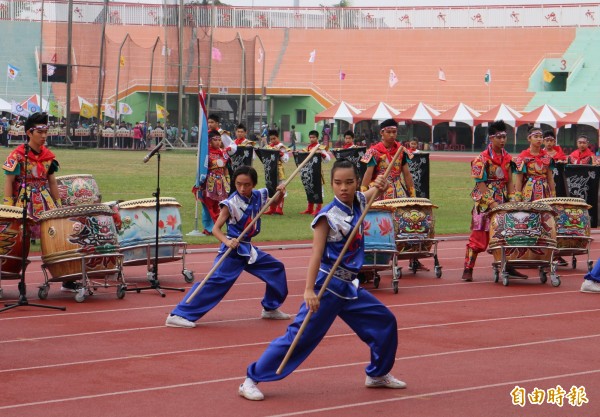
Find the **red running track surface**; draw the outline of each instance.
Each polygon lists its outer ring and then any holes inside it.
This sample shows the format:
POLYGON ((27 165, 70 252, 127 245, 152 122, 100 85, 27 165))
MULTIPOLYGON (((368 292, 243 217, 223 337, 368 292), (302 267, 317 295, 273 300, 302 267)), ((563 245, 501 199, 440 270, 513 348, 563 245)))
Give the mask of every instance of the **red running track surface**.
MULTIPOLYGON (((29 301, 68 307, 66 312, 21 307, 0 313, 1 338, 0 343, 0 416, 144 416, 341 416, 478 416, 487 417, 526 416, 600 416, 600 362, 596 361, 600 337, 600 295, 579 293, 586 257, 581 255, 576 269, 560 267, 561 287, 541 284, 534 270, 527 270, 531 279, 511 281, 508 287, 493 282, 490 255, 480 255, 472 284, 461 281, 465 239, 457 238, 439 243, 439 255, 444 275, 437 280, 431 272, 410 273, 403 260, 404 272, 398 295, 391 291, 391 273, 384 270, 379 290, 366 286, 398 316, 399 345, 393 375, 409 383, 406 390, 366 389, 364 369, 369 358, 368 348, 338 319, 321 345, 297 371, 280 382, 259 384, 267 400, 254 403, 238 397, 237 388, 244 378, 247 365, 258 357, 272 339, 282 334, 288 322, 260 320, 263 283, 244 273, 222 302, 192 329, 174 329, 163 326, 167 315, 183 294, 169 291, 163 299, 155 291, 129 292, 123 300, 117 300, 114 288, 100 289, 82 303, 76 303, 71 294, 61 293, 58 284, 53 284, 47 301, 37 300, 37 285, 43 281, 39 261, 33 261, 26 277, 29 301), (529 395, 536 388, 546 392, 560 385, 567 393, 574 386, 581 402, 583 391, 589 402, 571 406, 565 396, 562 408, 545 399, 538 405, 527 400, 523 407, 513 404, 512 390, 518 385, 529 395)), ((309 247, 271 251, 285 263, 291 292, 282 310, 296 314, 302 299, 309 247)), ((215 252, 198 251, 187 255, 186 268, 193 270, 198 281, 211 267, 215 252)), ((182 278, 180 261, 159 265, 159 279, 163 285, 189 287, 182 278)), ((128 286, 146 285, 144 267, 125 267, 128 286)), ((18 297, 16 281, 3 281, 5 303, 18 297)), ((590 256, 595 262, 600 244, 594 243, 590 256)), ((432 267, 431 258, 422 261, 432 267)))

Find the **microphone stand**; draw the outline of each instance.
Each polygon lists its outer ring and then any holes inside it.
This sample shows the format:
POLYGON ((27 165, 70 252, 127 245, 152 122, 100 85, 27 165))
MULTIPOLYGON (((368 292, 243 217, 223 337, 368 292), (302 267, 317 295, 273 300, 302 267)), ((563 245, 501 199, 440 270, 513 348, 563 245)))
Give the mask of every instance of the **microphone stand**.
POLYGON ((30 200, 27 189, 27 173, 29 146, 26 141, 25 146, 24 175, 22 175, 21 188, 23 192, 21 196, 22 206, 22 247, 21 268, 20 279, 18 284, 19 294, 19 298, 17 302, 13 304, 7 303, 3 309, 0 309, 1 312, 22 306, 30 306, 65 311, 67 307, 42 305, 28 302, 26 295, 25 273, 28 264, 27 259, 28 254, 24 248, 29 247, 28 243, 29 236, 27 232, 27 216, 28 204, 30 200))
MULTIPOLYGON (((160 192, 160 161, 161 157, 160 152, 160 148, 154 150, 157 157, 157 185, 156 192, 152 194, 155 198, 156 225, 155 226, 155 244, 154 259, 151 274, 151 278, 149 278, 150 286, 127 289, 124 291, 135 291, 139 293, 143 290, 147 290, 152 289, 157 291, 162 297, 166 296, 162 290, 170 290, 184 292, 185 288, 162 287, 158 279, 159 248, 159 238, 160 192)), ((149 159, 152 156, 148 156, 149 159)))

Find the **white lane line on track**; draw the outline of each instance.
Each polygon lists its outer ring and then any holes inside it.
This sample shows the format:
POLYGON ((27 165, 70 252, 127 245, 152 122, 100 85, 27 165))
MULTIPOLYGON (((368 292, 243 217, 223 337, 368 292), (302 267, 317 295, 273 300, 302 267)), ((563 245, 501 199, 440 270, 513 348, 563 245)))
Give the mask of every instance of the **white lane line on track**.
MULTIPOLYGON (((600 369, 586 371, 520 380, 465 388, 427 393, 411 396, 372 401, 318 409, 312 409, 286 414, 274 415, 269 417, 280 417, 298 415, 306 413, 315 413, 353 407, 431 396, 471 391, 504 386, 522 384, 546 380, 599 373, 600 369)), ((0 406, 0 410, 11 409, 76 401, 98 398, 174 389, 233 381, 242 381, 246 377, 241 375, 235 377, 160 386, 129 390, 117 391, 83 396, 10 405, 0 406)), ((420 355, 403 358, 396 358, 397 361, 420 359, 458 354, 516 348, 584 340, 599 337, 599 334, 567 338, 523 343, 462 350, 420 355)), ((329 369, 356 366, 364 366, 367 362, 356 362, 296 370, 296 373, 312 372, 329 369)))
MULTIPOLYGON (((227 345, 215 347, 210 347, 144 354, 142 355, 131 355, 101 359, 95 359, 87 361, 83 361, 18 368, 0 370, 0 374, 5 373, 54 368, 87 364, 92 364, 133 359, 185 354, 228 349, 235 349, 253 346, 267 345, 271 340, 246 344, 227 345)), ((533 319, 573 314, 587 314, 600 311, 600 309, 595 309, 556 313, 551 313, 522 316, 500 317, 489 319, 470 320, 466 321, 432 324, 398 328, 398 332, 416 330, 431 329, 444 327, 457 326, 468 324, 496 322, 512 320, 533 319)), ((356 333, 344 333, 342 334, 324 336, 326 340, 343 337, 354 337, 356 333)), ((564 339, 565 340, 583 339, 600 336, 600 335, 587 335, 564 339)), ((507 346, 526 346, 530 343, 536 344, 541 342, 530 342, 507 346)), ((156 326, 158 327, 141 328, 138 330, 164 328, 164 326, 156 326)), ((52 339, 56 337, 50 337, 46 338, 37 338, 34 340, 45 339, 52 339)), ((116 331, 97 332, 100 333, 116 333, 116 331)), ((474 350, 470 349, 456 352, 470 352, 474 350)), ((419 355, 411 358, 425 357, 428 355, 419 355)), ((18 340, 21 341, 28 341, 33 339, 18 340)))
POLYGON ((590 375, 600 373, 600 369, 594 369, 592 370, 547 376, 542 376, 535 378, 521 380, 501 382, 497 383, 460 388, 449 390, 440 391, 390 398, 381 400, 367 401, 315 409, 307 409, 300 411, 282 414, 270 415, 264 417, 282 417, 303 416, 309 414, 313 414, 330 412, 335 410, 339 410, 370 406, 374 405, 414 399, 429 398, 444 395, 462 393, 466 393, 494 388, 507 387, 513 387, 517 385, 522 385, 532 383, 537 383, 543 381, 553 380, 570 377, 590 375))
MULTIPOLYGON (((483 301, 512 299, 517 298, 535 297, 554 296, 568 294, 579 294, 580 292, 576 290, 568 290, 549 293, 519 294, 492 297, 478 298, 468 298, 452 300, 444 300, 419 303, 395 304, 387 304, 388 308, 397 308, 436 304, 458 303, 483 300, 483 301)), ((176 305, 161 305, 159 306, 148 306, 118 309, 88 311, 84 311, 72 313, 67 312, 50 315, 42 315, 15 317, 6 317, 0 318, 0 322, 11 320, 42 319, 51 318, 57 318, 61 319, 65 316, 73 316, 99 314, 117 313, 120 314, 128 312, 161 309, 171 309, 176 305)), ((221 303, 237 303, 241 302, 262 300, 261 296, 254 298, 245 298, 241 299, 222 300, 221 303)), ((243 318, 238 319, 207 321, 200 322, 209 324, 250 320, 254 320, 256 318, 243 318)), ((403 287, 406 289, 431 288, 431 286, 424 285, 422 286, 403 287)), ((465 285, 465 283, 456 283, 442 284, 435 286, 437 287, 444 286, 465 285)), ((304 296, 300 294, 295 295, 289 295, 288 298, 299 298, 304 296)), ((10 340, 0 340, 0 344, 11 342, 10 340)), ((147 328, 162 327, 160 326, 151 326, 147 328)), ((387 291, 381 288, 376 291, 387 291)), ((485 284, 485 282, 481 282, 477 284, 485 284)), ((18 339, 15 341, 20 341, 23 339, 18 339)), ((474 283, 469 284, 474 286, 474 283)))

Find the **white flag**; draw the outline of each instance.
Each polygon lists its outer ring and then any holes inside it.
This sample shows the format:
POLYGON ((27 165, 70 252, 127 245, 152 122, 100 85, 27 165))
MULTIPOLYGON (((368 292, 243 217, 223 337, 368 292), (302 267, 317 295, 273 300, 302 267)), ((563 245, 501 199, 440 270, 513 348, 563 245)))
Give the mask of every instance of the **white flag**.
POLYGON ((398 79, 395 73, 392 69, 390 69, 389 80, 389 87, 391 88, 395 86, 398 82, 398 79))
POLYGON ((438 79, 441 81, 446 81, 446 77, 445 73, 441 67, 439 70, 438 77, 438 79))
POLYGON ((310 53, 310 56, 308 62, 310 63, 314 63, 316 59, 316 49, 314 50, 310 53))
POLYGON ((104 104, 104 115, 107 117, 113 118, 113 120, 116 116, 115 109, 113 105, 104 104))
POLYGON ((264 52, 262 48, 259 48, 259 52, 258 63, 262 63, 264 59, 264 52))
POLYGON ((120 104, 119 102, 119 114, 125 115, 129 115, 133 113, 133 109, 126 103, 121 102, 120 104))
POLYGON ((30 114, 30 112, 20 104, 12 100, 11 105, 11 113, 17 115, 24 117, 28 117, 30 114))

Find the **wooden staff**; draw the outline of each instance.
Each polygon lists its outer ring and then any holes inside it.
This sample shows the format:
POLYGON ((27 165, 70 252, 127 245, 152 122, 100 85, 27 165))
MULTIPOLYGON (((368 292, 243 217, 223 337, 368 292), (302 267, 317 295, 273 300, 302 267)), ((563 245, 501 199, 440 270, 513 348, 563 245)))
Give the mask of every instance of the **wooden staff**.
MULTIPOLYGON (((336 270, 342 262, 344 256, 363 222, 366 215, 379 193, 374 193, 370 198, 365 209, 358 220, 355 226, 348 237, 346 242, 324 282, 317 296, 318 301, 320 301, 324 293, 336 270)), ((275 374, 280 375, 294 351, 312 315, 312 311, 309 310, 304 320, 286 354, 275 374)), ((394 164, 403 150, 403 146, 399 146, 399 147, 383 175, 386 180, 394 164)))
MULTIPOLYGON (((185 304, 189 304, 206 283, 215 271, 222 263, 234 248, 229 247, 220 259, 214 264, 205 277, 187 299, 185 304)), ((240 240, 249 232, 262 215, 273 202, 277 200, 282 191, 277 190, 275 194, 270 198, 250 223, 245 228, 241 233, 237 239, 240 240)), ((312 157, 319 149, 315 146, 311 151, 307 157, 299 164, 295 170, 284 183, 286 187, 291 181, 309 161, 312 157)))

